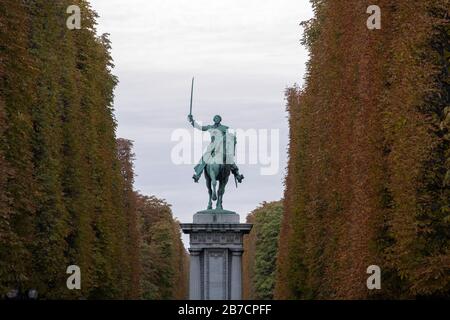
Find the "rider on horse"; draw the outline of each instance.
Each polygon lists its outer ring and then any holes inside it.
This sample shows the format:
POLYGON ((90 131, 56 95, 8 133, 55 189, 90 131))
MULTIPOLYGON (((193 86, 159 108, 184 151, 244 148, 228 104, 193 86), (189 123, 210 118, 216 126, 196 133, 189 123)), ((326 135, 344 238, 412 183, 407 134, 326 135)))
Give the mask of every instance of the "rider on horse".
MULTIPOLYGON (((213 125, 201 126, 196 123, 192 115, 188 115, 188 119, 193 127, 203 131, 208 131, 211 135, 211 142, 207 149, 205 153, 198 164, 194 167, 195 173, 192 179, 197 183, 205 167, 209 162, 207 161, 216 161, 214 160, 216 153, 222 152, 224 155, 223 159, 225 160, 224 164, 230 165, 230 169, 233 174, 238 182, 241 183, 244 178, 243 174, 240 174, 237 166, 234 161, 228 161, 228 155, 225 155, 226 151, 226 139, 228 135, 228 127, 221 124, 222 119, 220 115, 216 115, 213 119, 214 123, 213 125), (220 141, 224 141, 223 148, 219 147, 223 144, 216 144, 220 141), (218 137, 217 135, 218 132, 221 135, 218 137), (218 141, 214 138, 219 137, 218 141)), ((235 141, 232 142, 235 144, 235 141)))

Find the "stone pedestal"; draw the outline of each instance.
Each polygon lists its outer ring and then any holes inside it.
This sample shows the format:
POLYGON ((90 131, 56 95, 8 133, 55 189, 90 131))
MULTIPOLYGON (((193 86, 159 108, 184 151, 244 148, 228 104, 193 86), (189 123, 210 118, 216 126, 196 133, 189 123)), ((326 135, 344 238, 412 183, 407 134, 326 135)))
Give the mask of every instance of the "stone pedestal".
POLYGON ((189 300, 238 300, 242 299, 242 268, 243 236, 251 231, 252 224, 240 224, 239 215, 233 212, 224 210, 206 210, 196 213, 194 216, 193 223, 186 223, 180 224, 183 232, 190 235, 190 263, 189 300))

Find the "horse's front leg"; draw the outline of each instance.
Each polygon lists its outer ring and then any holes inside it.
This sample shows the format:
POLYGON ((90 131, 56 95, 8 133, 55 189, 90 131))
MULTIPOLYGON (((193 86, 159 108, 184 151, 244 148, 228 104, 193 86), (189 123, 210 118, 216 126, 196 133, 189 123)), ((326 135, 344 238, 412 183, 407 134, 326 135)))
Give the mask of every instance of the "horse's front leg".
POLYGON ((212 191, 210 188, 209 193, 209 199, 208 203, 207 210, 211 210, 212 208, 212 191))
POLYGON ((217 200, 217 191, 216 193, 217 185, 217 181, 215 177, 213 177, 215 176, 211 177, 211 184, 212 188, 211 186, 212 192, 212 200, 215 201, 217 200))
POLYGON ((223 196, 225 192, 225 187, 228 181, 228 178, 226 178, 222 181, 219 181, 218 199, 216 206, 216 209, 218 209, 222 210, 223 208, 223 196))
POLYGON ((211 210, 212 208, 212 195, 211 180, 208 175, 205 174, 206 185, 208 190, 209 198, 207 209, 207 210, 211 210))
POLYGON ((224 189, 221 184, 222 183, 219 183, 218 198, 216 205, 216 209, 218 209, 222 210, 223 208, 222 201, 224 192, 223 188, 224 189))
POLYGON ((210 184, 212 191, 212 200, 215 201, 217 200, 217 191, 216 193, 217 188, 217 184, 218 168, 216 165, 211 165, 207 167, 207 171, 211 182, 210 184))

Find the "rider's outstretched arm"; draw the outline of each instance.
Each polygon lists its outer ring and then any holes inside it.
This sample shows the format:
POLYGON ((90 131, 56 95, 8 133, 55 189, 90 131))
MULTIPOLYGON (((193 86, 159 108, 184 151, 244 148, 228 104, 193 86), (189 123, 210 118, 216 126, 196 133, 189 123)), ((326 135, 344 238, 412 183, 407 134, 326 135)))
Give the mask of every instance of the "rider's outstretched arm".
POLYGON ((188 117, 189 121, 194 128, 204 131, 207 131, 209 127, 210 126, 201 126, 194 120, 192 116, 190 116, 188 117))

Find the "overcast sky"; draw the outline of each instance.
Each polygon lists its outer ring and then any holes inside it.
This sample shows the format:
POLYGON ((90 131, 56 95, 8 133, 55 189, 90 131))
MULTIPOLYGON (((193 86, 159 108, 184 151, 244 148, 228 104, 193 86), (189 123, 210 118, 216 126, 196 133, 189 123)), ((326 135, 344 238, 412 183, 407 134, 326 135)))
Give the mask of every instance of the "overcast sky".
POLYGON ((113 48, 112 53, 116 66, 114 73, 119 77, 120 83, 116 90, 115 106, 118 123, 118 136, 134 140, 137 159, 135 163, 136 179, 135 187, 142 193, 166 199, 172 206, 174 215, 182 222, 191 222, 194 212, 205 209, 207 202, 207 193, 203 177, 199 184, 194 184, 191 178, 193 173, 193 165, 174 165, 171 160, 171 151, 176 143, 171 141, 172 132, 178 128, 190 128, 186 118, 189 111, 190 83, 192 76, 196 77, 193 115, 198 120, 210 124, 215 113, 223 116, 223 124, 236 128, 259 128, 280 130, 280 169, 277 175, 261 176, 259 165, 240 165, 241 172, 246 176, 244 182, 237 191, 233 183, 228 184, 224 200, 224 208, 238 212, 243 222, 247 214, 262 202, 278 200, 283 196, 283 182, 285 173, 288 130, 284 94, 285 89, 295 83, 302 84, 308 53, 299 43, 302 31, 299 23, 313 16, 309 0, 91 0, 92 7, 99 15, 98 33, 110 33, 113 48))

